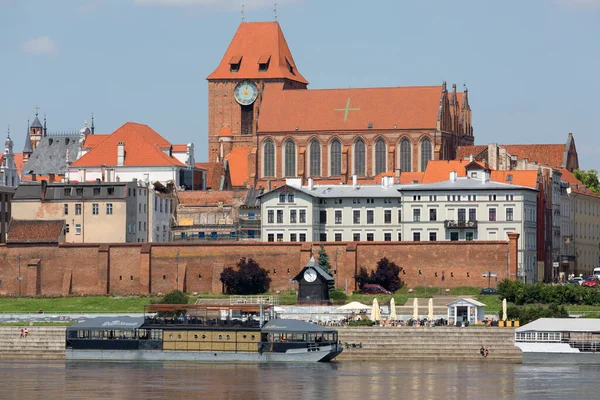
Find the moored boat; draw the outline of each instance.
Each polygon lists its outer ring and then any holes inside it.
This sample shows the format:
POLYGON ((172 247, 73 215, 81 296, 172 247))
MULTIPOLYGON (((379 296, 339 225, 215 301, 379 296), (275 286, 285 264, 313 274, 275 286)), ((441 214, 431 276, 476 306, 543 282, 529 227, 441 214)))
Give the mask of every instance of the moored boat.
POLYGON ((565 364, 600 364, 600 319, 541 318, 515 329, 515 345, 523 351, 523 364, 538 363, 565 364))
POLYGON ((144 317, 99 317, 86 320, 67 328, 66 339, 66 358, 73 360, 164 360, 270 362, 324 362, 333 360, 342 350, 336 330, 298 320, 272 318, 273 314, 269 306, 255 305, 205 306, 185 305, 161 305, 148 305, 144 317))

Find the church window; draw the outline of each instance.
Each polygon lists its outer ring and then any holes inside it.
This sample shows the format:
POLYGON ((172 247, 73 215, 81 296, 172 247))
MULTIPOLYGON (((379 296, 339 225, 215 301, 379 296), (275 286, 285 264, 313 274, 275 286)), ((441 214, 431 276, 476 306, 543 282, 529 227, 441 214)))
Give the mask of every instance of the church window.
POLYGON ((365 144, 362 139, 358 139, 354 146, 354 175, 360 175, 365 176, 365 144))
POLYGON ((254 113, 254 104, 240 106, 241 110, 241 135, 252 135, 252 129, 254 113))
POLYGON ((271 139, 267 139, 264 143, 263 148, 264 168, 263 172, 263 176, 268 177, 274 177, 275 161, 275 150, 273 141, 271 139))
POLYGON ((421 145, 421 171, 425 171, 428 163, 428 161, 432 159, 432 155, 431 142, 429 138, 426 138, 422 140, 421 145))
POLYGON ((330 176, 337 176, 341 175, 341 144, 338 139, 334 139, 331 144, 331 148, 330 150, 331 154, 330 159, 331 164, 330 169, 330 176))
POLYGON ((317 140, 313 140, 310 146, 310 176, 313 177, 317 176, 317 177, 321 175, 321 148, 320 144, 317 140))
POLYGON ((379 138, 376 142, 375 147, 375 175, 386 172, 386 145, 383 139, 379 138))
POLYGON ((405 138, 401 141, 400 150, 400 163, 402 172, 411 172, 411 144, 409 140, 405 138))
POLYGON ((291 139, 286 141, 284 148, 285 154, 285 177, 296 177, 296 147, 294 142, 291 139))
POLYGON ((233 56, 230 61, 230 72, 238 72, 240 68, 242 60, 242 57, 240 56, 233 56))

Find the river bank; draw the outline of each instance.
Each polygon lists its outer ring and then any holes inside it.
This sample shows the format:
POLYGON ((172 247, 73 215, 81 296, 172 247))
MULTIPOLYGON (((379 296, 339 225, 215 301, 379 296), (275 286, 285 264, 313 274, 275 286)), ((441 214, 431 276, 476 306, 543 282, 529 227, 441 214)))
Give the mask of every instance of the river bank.
MULTIPOLYGON (((470 327, 466 328, 444 327, 344 327, 338 329, 340 339, 344 347, 344 352, 338 357, 338 361, 394 360, 419 361, 477 361, 482 360, 479 350, 481 346, 488 348, 489 356, 484 360, 517 363, 522 361, 521 351, 514 345, 514 330, 510 328, 470 327)), ((65 327, 51 326, 28 326, 29 334, 27 338, 20 338, 20 326, 2 326, 0 330, 0 359, 65 359, 65 327)))

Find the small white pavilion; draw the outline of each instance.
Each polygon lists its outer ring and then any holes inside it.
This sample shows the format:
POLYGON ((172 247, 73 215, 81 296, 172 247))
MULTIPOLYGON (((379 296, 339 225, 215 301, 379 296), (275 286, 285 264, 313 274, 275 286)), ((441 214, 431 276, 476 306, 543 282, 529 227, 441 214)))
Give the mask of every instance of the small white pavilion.
POLYGON ((447 316, 449 325, 454 325, 458 322, 467 322, 470 324, 475 324, 483 320, 485 314, 484 309, 486 305, 471 298, 459 298, 447 305, 447 316))

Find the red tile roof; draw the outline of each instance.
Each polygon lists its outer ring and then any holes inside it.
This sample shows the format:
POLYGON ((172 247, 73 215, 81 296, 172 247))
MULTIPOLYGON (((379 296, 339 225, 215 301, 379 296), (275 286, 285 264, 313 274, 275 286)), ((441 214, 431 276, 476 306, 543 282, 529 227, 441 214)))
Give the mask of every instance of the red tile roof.
POLYGON ((221 129, 218 135, 218 137, 232 137, 233 135, 233 134, 229 125, 224 125, 221 129))
POLYGON ((247 183, 248 179, 248 156, 252 149, 248 148, 238 148, 231 149, 230 155, 229 153, 225 158, 229 162, 228 168, 230 176, 232 187, 245 187, 247 183))
POLYGON ((584 186, 584 185, 581 181, 577 179, 573 173, 565 169, 561 168, 558 170, 562 173, 561 180, 562 180, 570 185, 573 185, 584 186))
POLYGON ((532 144, 526 145, 502 145, 510 155, 517 156, 519 160, 523 160, 526 158, 531 162, 536 162, 537 164, 554 168, 560 168, 563 163, 563 159, 566 148, 566 144, 532 144))
POLYGON ((491 173, 490 180, 495 182, 500 183, 512 184, 520 186, 524 186, 532 188, 537 189, 538 170, 517 170, 501 171, 493 170, 491 173), (509 174, 511 176, 509 179, 509 174))
POLYGON ((7 235, 7 243, 58 243, 63 232, 65 221, 63 220, 17 220, 13 219, 10 223, 7 235))
POLYGON ((283 84, 270 84, 265 86, 258 128, 260 132, 295 132, 297 126, 299 131, 343 131, 352 130, 364 132, 372 123, 372 129, 409 129, 435 129, 440 102, 441 86, 405 87, 341 89, 297 90, 283 90, 283 84))
POLYGON ((472 146, 459 146, 458 149, 456 158, 459 159, 468 159, 470 155, 476 156, 480 153, 488 148, 488 146, 486 145, 476 145, 472 146))
POLYGON ((107 134, 91 134, 87 136, 83 145, 83 148, 88 149, 92 149, 104 140, 106 139, 111 135, 107 134))
POLYGON ((203 169, 207 171, 206 182, 206 189, 219 190, 220 186, 221 177, 224 173, 224 164, 215 162, 208 162, 204 163, 195 163, 195 167, 203 169))
POLYGON ((402 172, 400 176, 400 184, 411 184, 415 183, 415 181, 418 183, 423 183, 424 174, 426 174, 423 172, 402 172))
POLYGON ((91 166, 98 166, 105 165, 111 167, 117 166, 117 146, 119 142, 125 143, 125 155, 124 166, 185 166, 179 160, 166 154, 162 149, 170 148, 171 144, 148 126, 131 122, 127 122, 104 140, 79 159, 72 163, 72 166, 78 167, 91 166))
POLYGON ((186 153, 187 151, 187 144, 173 144, 172 147, 172 152, 182 153, 186 153))
POLYGON ((177 194, 179 204, 188 207, 203 207, 218 206, 220 202, 225 206, 232 206, 233 204, 234 193, 231 191, 184 191, 177 194))
POLYGON ((467 176, 465 168, 470 163, 465 160, 430 160, 428 164, 421 183, 433 183, 446 181, 450 179, 450 172, 457 172, 457 177, 462 177, 467 176))
POLYGON ((17 170, 18 176, 22 179, 21 172, 24 166, 23 155, 23 153, 14 153, 14 159, 17 170))
POLYGON ((298 71, 284 36, 278 22, 244 22, 240 25, 219 65, 207 78, 208 80, 231 79, 245 79, 284 78, 306 84, 309 84, 298 71), (268 57, 270 57, 267 71, 259 71, 259 60, 263 61, 268 57), (230 63, 240 63, 238 72, 231 72, 230 63), (290 66, 293 72, 290 71, 290 66))

